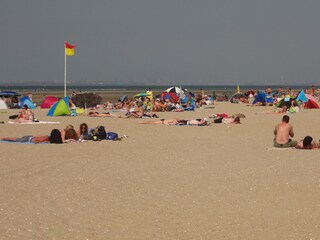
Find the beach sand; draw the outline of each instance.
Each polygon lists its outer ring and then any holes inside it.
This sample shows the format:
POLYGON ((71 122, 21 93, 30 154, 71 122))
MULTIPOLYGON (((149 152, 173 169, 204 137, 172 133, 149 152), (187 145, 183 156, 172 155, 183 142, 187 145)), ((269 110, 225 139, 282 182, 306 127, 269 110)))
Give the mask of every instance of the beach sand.
MULTIPOLYGON (((130 136, 119 141, 107 141, 57 145, 43 144, 19 144, 1 143, 0 170, 1 179, 0 186, 0 239, 184 239, 242 239, 246 240, 295 239, 320 239, 320 165, 319 150, 272 150, 274 126, 281 121, 282 114, 261 114, 266 111, 272 111, 273 107, 248 107, 243 104, 222 103, 216 104, 214 109, 200 108, 193 112, 173 112, 159 113, 160 118, 174 118, 189 119, 208 116, 218 113, 236 114, 243 113, 246 117, 240 125, 215 124, 205 127, 150 125, 138 124, 138 119, 74 117, 46 117, 47 110, 35 109, 36 117, 43 121, 58 121, 62 124, 19 125, 7 123, 9 115, 17 114, 17 110, 1 110, 0 121, 6 121, 0 127, 0 136, 46 135, 54 128, 62 129, 69 124, 73 124, 76 128, 84 121, 91 127, 103 124, 107 130, 130 136)), ((295 139, 299 140, 310 134, 317 142, 320 137, 320 130, 318 126, 320 110, 303 110, 298 113, 290 115, 295 134, 295 139)))

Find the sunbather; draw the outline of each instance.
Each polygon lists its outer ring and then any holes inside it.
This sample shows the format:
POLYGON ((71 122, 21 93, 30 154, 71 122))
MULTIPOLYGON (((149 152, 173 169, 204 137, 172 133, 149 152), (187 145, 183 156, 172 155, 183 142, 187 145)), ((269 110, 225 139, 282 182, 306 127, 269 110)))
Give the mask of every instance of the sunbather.
POLYGON ((0 138, 2 140, 13 142, 26 143, 42 143, 46 142, 54 144, 62 144, 61 132, 57 129, 53 129, 51 132, 50 136, 46 135, 42 136, 37 136, 27 135, 20 138, 10 137, 4 137, 0 138))
POLYGON ((138 122, 141 124, 156 124, 173 125, 181 125, 198 126, 205 126, 210 125, 210 123, 207 118, 201 119, 184 120, 182 119, 175 118, 173 119, 162 119, 159 121, 148 121, 138 122))
POLYGON ((314 142, 312 137, 310 136, 306 136, 303 140, 299 141, 295 147, 295 148, 300 149, 313 149, 318 148, 318 145, 314 142))

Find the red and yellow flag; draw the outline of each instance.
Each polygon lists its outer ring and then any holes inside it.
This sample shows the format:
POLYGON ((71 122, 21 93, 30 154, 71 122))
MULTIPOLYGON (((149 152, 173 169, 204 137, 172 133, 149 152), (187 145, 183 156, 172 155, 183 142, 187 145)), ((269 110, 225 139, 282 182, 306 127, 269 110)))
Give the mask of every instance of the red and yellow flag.
POLYGON ((73 56, 74 54, 74 48, 77 47, 70 44, 67 42, 65 42, 65 54, 68 56, 73 56))

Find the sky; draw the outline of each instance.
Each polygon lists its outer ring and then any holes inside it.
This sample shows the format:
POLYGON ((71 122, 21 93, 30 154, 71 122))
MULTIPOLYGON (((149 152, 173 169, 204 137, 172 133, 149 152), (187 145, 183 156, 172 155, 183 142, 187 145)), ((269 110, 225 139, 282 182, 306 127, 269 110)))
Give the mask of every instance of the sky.
POLYGON ((63 83, 65 66, 64 47, 65 40, 76 46, 74 56, 67 58, 67 82, 74 85, 83 84, 117 85, 121 84, 140 85, 223 85, 242 84, 269 85, 320 84, 320 33, 319 29, 320 17, 320 1, 314 0, 140 0, 0 0, 0 85, 27 84, 53 85, 63 83))

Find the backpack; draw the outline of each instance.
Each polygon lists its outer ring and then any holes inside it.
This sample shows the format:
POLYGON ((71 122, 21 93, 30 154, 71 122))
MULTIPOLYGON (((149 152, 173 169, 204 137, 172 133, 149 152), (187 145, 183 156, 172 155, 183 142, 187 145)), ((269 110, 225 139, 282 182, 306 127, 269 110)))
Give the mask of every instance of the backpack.
POLYGON ((107 132, 106 135, 106 140, 114 140, 119 139, 118 134, 114 132, 107 132))

